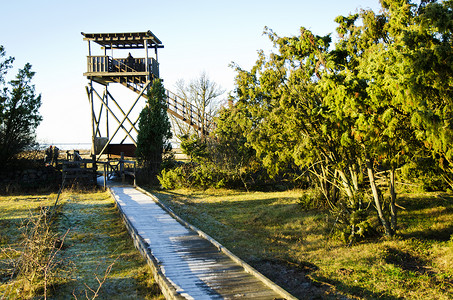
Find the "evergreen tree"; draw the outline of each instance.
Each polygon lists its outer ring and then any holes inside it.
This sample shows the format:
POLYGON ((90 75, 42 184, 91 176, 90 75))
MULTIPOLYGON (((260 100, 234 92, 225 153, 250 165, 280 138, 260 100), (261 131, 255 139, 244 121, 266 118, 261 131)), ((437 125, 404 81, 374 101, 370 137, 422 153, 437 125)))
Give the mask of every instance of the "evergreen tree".
POLYGON ((169 141, 172 138, 171 127, 167 113, 165 88, 159 79, 154 81, 147 95, 148 100, 147 104, 140 114, 136 154, 142 166, 146 168, 152 176, 156 175, 159 171, 164 152, 171 150, 171 145, 169 141))
MULTIPOLYGON (((3 77, 11 66, 13 59, 12 57, 1 60, 0 65, 0 84, 2 87, 0 97, 0 165, 3 165, 20 152, 34 145, 35 143, 35 130, 42 120, 39 110, 41 103, 41 95, 36 95, 35 87, 31 82, 35 74, 31 69, 31 65, 27 63, 24 68, 19 70, 14 80, 10 81, 8 86, 4 86, 5 82, 3 77)), ((5 56, 4 48, 0 45, 0 59, 5 56)))
POLYGON ((444 169, 452 174, 452 151, 450 146, 452 137, 451 106, 451 29, 452 1, 423 1, 418 7, 409 1, 390 0, 382 2, 383 9, 380 15, 370 10, 362 10, 358 14, 337 17, 339 39, 333 51, 329 49, 330 37, 318 37, 302 27, 299 36, 289 37, 279 37, 271 31, 266 32, 278 50, 267 58, 261 52, 256 64, 250 72, 237 68, 237 107, 245 107, 249 113, 244 115, 247 120, 240 123, 249 125, 244 131, 249 145, 255 150, 258 157, 271 174, 275 174, 292 162, 316 175, 327 201, 335 205, 335 190, 339 188, 349 200, 346 210, 353 211, 361 208, 364 183, 368 183, 375 206, 386 235, 392 235, 397 228, 396 209, 395 170, 406 162, 423 143, 439 157, 444 169), (389 221, 383 205, 383 195, 376 183, 376 173, 386 171, 389 175, 390 198, 389 221), (368 181, 359 182, 360 174, 368 174, 368 181))
POLYGON ((444 179, 453 189, 453 150, 451 146, 453 142, 453 37, 453 1, 424 1, 418 6, 408 3, 402 5, 395 1, 387 1, 388 11, 399 17, 391 23, 393 28, 392 37, 395 41, 389 51, 399 58, 396 65, 401 73, 393 77, 388 74, 388 81, 398 93, 394 93, 402 107, 411 117, 411 123, 418 138, 437 161, 443 172, 444 179), (403 17, 410 20, 405 28, 397 21, 403 17), (401 14, 404 8, 408 11, 405 15, 401 14))

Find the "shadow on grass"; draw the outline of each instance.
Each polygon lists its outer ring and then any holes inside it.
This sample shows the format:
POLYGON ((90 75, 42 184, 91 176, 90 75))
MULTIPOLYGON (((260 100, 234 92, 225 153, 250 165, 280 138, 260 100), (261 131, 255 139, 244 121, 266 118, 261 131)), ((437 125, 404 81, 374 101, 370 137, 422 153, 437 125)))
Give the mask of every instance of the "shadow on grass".
POLYGON ((445 228, 439 229, 429 229, 418 231, 413 232, 405 234, 401 234, 402 237, 407 238, 414 238, 422 240, 427 240, 443 242, 448 241, 452 238, 453 232, 453 225, 452 225, 445 228))
POLYGON ((425 193, 429 195, 413 196, 402 196, 398 198, 398 204, 399 204, 409 211, 413 211, 425 209, 429 208, 433 208, 441 206, 450 207, 450 209, 453 209, 453 195, 448 193, 435 193, 431 195, 429 193, 425 193))
POLYGON ((419 274, 426 274, 430 275, 434 274, 430 269, 427 262, 418 257, 415 256, 410 253, 396 248, 390 247, 386 247, 384 251, 384 259, 386 263, 391 264, 400 268, 405 271, 415 272, 419 274))
POLYGON ((343 282, 329 278, 324 277, 320 276, 316 276, 316 280, 323 282, 326 282, 336 287, 334 288, 341 292, 354 295, 359 296, 364 299, 377 299, 394 300, 405 299, 402 297, 397 297, 383 293, 376 293, 364 288, 356 286, 348 285, 343 282))
POLYGON ((317 266, 308 262, 297 263, 276 259, 263 259, 259 260, 254 260, 249 263, 262 274, 286 290, 291 292, 292 295, 300 299, 311 299, 322 298, 325 294, 325 287, 319 284, 316 286, 306 275, 312 272, 318 270, 317 266))
MULTIPOLYGON (((157 283, 147 283, 143 282, 143 284, 137 287, 136 280, 132 278, 108 278, 100 285, 95 278, 95 274, 93 274, 93 278, 88 282, 77 282, 77 284, 68 285, 68 283, 62 283, 53 285, 50 289, 50 295, 47 299, 75 299, 74 294, 79 299, 94 299, 94 294, 98 289, 98 294, 96 298, 101 299, 145 299, 153 296, 157 299, 161 293, 157 283), (123 292, 128 290, 128 293, 123 292)), ((101 282, 103 274, 99 274, 101 282)))
POLYGON ((403 196, 398 201, 405 209, 401 211, 399 218, 399 223, 401 227, 400 235, 404 238, 408 239, 413 238, 428 241, 437 241, 441 242, 450 240, 453 234, 453 195, 445 193, 437 193, 429 195, 413 196, 403 196))

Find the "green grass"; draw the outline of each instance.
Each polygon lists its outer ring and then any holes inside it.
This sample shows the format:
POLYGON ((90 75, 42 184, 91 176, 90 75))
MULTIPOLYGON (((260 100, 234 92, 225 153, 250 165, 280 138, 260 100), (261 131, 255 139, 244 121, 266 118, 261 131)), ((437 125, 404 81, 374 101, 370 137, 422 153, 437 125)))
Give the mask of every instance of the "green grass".
MULTIPOLYGON (((69 231, 64 242, 64 250, 60 251, 60 258, 64 260, 68 273, 51 287, 49 299, 75 299, 74 295, 79 299, 86 299, 85 291, 89 297, 93 296, 88 287, 95 290, 100 286, 95 276, 102 280, 109 266, 113 266, 106 279, 102 285, 98 299, 164 299, 152 277, 151 270, 135 248, 131 239, 121 220, 113 200, 108 193, 100 192, 75 193, 67 192, 61 196, 62 212, 58 224, 59 232, 69 231)), ((11 246, 15 247, 19 241, 19 227, 23 219, 27 217, 30 211, 36 210, 40 206, 52 205, 57 195, 0 197, 0 220, 1 224, 0 233, 1 247, 11 246)), ((6 280, 6 275, 0 283, 0 298, 13 282, 6 280)), ((11 291, 9 298, 21 298, 21 295, 12 296, 11 291)))
POLYGON ((397 236, 391 239, 374 239, 348 247, 330 235, 333 221, 328 212, 303 209, 298 203, 301 195, 307 191, 300 190, 268 193, 261 192, 249 193, 224 190, 193 191, 189 190, 176 190, 165 192, 153 192, 179 215, 217 240, 239 256, 298 297, 303 298, 309 293, 312 297, 337 298, 339 294, 358 299, 451 299, 453 294, 453 196, 449 194, 433 193, 400 195, 398 204, 406 209, 399 210, 399 223, 400 229, 397 236), (279 273, 275 274, 267 268, 263 268, 264 262, 274 262, 274 266, 292 266, 304 272, 300 284, 281 280, 279 273))

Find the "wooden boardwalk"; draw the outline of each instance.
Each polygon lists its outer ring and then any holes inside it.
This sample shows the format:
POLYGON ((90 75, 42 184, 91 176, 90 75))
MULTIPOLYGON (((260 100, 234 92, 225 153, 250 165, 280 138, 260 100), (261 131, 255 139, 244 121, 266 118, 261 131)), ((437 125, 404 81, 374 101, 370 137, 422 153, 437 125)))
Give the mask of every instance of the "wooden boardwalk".
POLYGON ((164 206, 152 195, 142 190, 129 186, 114 186, 109 188, 116 201, 119 209, 137 247, 147 259, 152 268, 157 281, 167 299, 233 299, 237 298, 250 299, 296 299, 263 276, 206 235, 180 219, 164 206))

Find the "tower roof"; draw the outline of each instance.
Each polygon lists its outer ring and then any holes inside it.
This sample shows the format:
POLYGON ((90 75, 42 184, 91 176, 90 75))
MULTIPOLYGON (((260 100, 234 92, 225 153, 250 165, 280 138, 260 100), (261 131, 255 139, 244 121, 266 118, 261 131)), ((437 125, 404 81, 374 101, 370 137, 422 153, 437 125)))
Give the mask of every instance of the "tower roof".
POLYGON ((117 49, 138 49, 145 48, 145 41, 148 47, 153 48, 163 48, 162 42, 150 31, 145 32, 140 32, 118 33, 88 33, 80 32, 84 36, 84 40, 92 41, 108 49, 114 48, 117 49))

